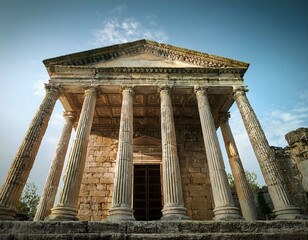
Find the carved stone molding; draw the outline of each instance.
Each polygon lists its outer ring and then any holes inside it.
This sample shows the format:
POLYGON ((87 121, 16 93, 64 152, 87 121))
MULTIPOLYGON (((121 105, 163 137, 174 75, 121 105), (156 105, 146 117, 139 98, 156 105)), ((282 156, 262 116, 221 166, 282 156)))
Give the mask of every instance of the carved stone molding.
POLYGON ((205 86, 202 86, 198 85, 194 87, 194 89, 195 93, 200 95, 200 94, 204 96, 205 95, 207 95, 209 90, 209 87, 205 86))
POLYGON ((61 89, 61 85, 59 84, 50 83, 46 83, 45 82, 44 87, 47 93, 48 92, 57 92, 59 96, 61 89))
POLYGON ((171 95, 173 88, 173 87, 169 85, 162 85, 160 86, 159 86, 158 90, 160 93, 161 94, 166 93, 170 93, 171 95))
POLYGON ((247 68, 248 64, 246 63, 218 56, 191 50, 180 48, 165 44, 162 44, 147 40, 140 40, 134 42, 121 44, 92 50, 69 55, 51 59, 44 60, 44 64, 49 68, 54 65, 80 66, 93 65, 98 62, 110 61, 121 57, 138 55, 139 54, 148 53, 158 57, 161 57, 172 60, 192 64, 198 67, 214 68, 241 67, 247 68))
POLYGON ((233 97, 235 98, 240 95, 246 95, 246 91, 247 93, 249 90, 247 86, 235 86, 237 87, 233 87, 233 97))

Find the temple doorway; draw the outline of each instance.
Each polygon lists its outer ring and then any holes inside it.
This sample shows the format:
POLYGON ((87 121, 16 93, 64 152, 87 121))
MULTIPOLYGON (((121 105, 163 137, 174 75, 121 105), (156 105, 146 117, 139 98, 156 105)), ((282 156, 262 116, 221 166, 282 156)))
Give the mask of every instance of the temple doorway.
POLYGON ((134 216, 137 221, 144 221, 159 220, 163 214, 161 213, 162 207, 161 180, 161 173, 159 163, 154 165, 134 165, 134 183, 133 200, 134 216))

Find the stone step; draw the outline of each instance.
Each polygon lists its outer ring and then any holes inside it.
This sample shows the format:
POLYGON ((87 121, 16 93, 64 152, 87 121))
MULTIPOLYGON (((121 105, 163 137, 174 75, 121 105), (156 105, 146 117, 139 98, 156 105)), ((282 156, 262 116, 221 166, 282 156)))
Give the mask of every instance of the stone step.
POLYGON ((234 239, 247 240, 261 239, 270 240, 280 239, 287 240, 307 240, 308 238, 307 234, 297 233, 256 233, 211 233, 191 234, 187 233, 177 234, 126 234, 115 233, 113 234, 93 233, 74 233, 76 234, 68 233, 64 233, 60 234, 0 234, 0 239, 3 240, 69 240, 73 239, 76 240, 121 240, 126 239, 141 240, 145 239, 146 240, 158 239, 165 240, 179 239, 188 240, 203 240, 201 239, 210 240, 236 240, 234 239))
POLYGON ((308 240, 308 220, 298 220, 296 221, 256 221, 252 222, 238 221, 223 222, 211 221, 175 221, 171 222, 163 221, 137 222, 139 221, 121 222, 111 222, 107 221, 95 222, 30 222, 4 221, 0 222, 0 240, 42 240, 57 239, 61 240, 72 239, 76 240, 81 239, 91 240, 102 239, 165 239, 245 239, 249 240, 260 239, 308 240))

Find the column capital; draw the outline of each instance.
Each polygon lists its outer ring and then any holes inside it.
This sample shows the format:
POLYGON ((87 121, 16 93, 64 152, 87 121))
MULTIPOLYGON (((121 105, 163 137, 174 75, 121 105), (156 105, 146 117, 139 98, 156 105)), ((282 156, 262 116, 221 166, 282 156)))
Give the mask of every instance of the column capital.
POLYGON ((196 85, 195 87, 194 85, 194 90, 196 94, 207 95, 209 90, 209 87, 208 86, 204 86, 196 85))
POLYGON ((95 95, 98 95, 100 91, 100 88, 96 85, 94 86, 88 86, 84 88, 85 95, 90 95, 95 93, 95 95))
POLYGON ((63 114, 63 116, 66 120, 71 121, 73 122, 76 118, 76 112, 74 111, 64 111, 63 114))
POLYGON ((233 97, 235 98, 240 95, 246 95, 245 93, 249 91, 248 87, 246 86, 233 86, 233 97))
POLYGON ((129 85, 125 85, 121 87, 121 92, 123 95, 125 91, 126 92, 133 96, 134 94, 134 87, 129 85))
POLYGON ((220 123, 224 122, 228 122, 228 121, 231 116, 230 112, 220 112, 219 117, 220 123))
POLYGON ((173 88, 173 86, 167 85, 160 85, 159 87, 159 91, 161 94, 164 93, 169 93, 170 94, 172 92, 173 88))
POLYGON ((44 87, 47 93, 48 92, 55 92, 59 93, 61 88, 61 85, 58 84, 46 83, 45 82, 44 87))

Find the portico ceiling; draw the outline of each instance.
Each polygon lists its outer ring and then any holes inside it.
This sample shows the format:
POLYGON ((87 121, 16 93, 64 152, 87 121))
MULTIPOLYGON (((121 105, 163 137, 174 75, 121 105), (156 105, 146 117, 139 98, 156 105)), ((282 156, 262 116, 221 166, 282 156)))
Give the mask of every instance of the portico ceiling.
MULTIPOLYGON (((160 128, 160 103, 159 86, 154 86, 140 87, 136 86, 134 89, 133 106, 134 126, 138 128, 160 128)), ((99 94, 97 99, 93 122, 93 128, 100 129, 109 128, 111 127, 118 128, 120 120, 122 99, 121 88, 120 86, 107 88, 105 87, 99 88, 99 94)), ((172 89, 171 94, 175 124, 190 128, 200 124, 197 102, 193 87, 176 87, 172 89)), ((229 88, 224 88, 224 94, 217 94, 214 88, 210 89, 209 100, 213 114, 217 127, 220 113, 228 111, 233 102, 233 100, 229 98, 227 92, 231 93, 233 89, 229 88)), ((84 94, 81 92, 77 93, 68 91, 59 98, 67 111, 75 111, 79 116, 84 98, 84 94)))

